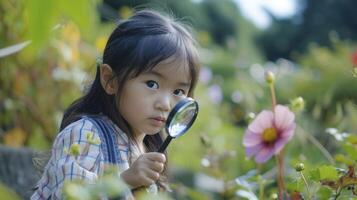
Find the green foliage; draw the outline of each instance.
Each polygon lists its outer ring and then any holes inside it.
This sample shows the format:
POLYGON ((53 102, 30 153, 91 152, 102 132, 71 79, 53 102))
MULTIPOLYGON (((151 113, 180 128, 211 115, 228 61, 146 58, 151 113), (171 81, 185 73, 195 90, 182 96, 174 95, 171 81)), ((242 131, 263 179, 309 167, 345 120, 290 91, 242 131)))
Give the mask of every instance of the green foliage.
POLYGON ((118 169, 114 167, 109 167, 103 176, 91 183, 86 183, 80 180, 71 181, 65 183, 63 191, 66 199, 75 200, 92 200, 97 199, 104 196, 109 198, 118 197, 123 194, 125 190, 128 190, 127 186, 119 179, 118 174, 118 169))
POLYGON ((24 14, 25 12, 25 18, 28 23, 28 39, 33 41, 34 50, 42 46, 48 39, 50 35, 51 31, 55 29, 55 26, 60 26, 61 20, 66 18, 71 20, 78 25, 81 30, 85 33, 89 33, 93 28, 94 22, 95 22, 93 13, 96 0, 87 1, 85 0, 72 1, 66 0, 58 2, 53 0, 44 1, 39 0, 27 1, 25 5, 24 14), (46 16, 43 11, 46 10, 46 16))
POLYGON ((314 119, 320 121, 321 129, 316 131, 321 133, 328 127, 335 127, 344 130, 354 130, 356 127, 354 122, 356 114, 356 110, 353 105, 357 98, 354 86, 357 80, 353 77, 351 71, 352 69, 351 56, 353 48, 353 44, 335 40, 334 45, 331 49, 323 47, 313 46, 308 53, 299 59, 299 68, 296 69, 293 74, 287 76, 280 81, 286 83, 277 87, 280 92, 280 98, 286 99, 286 97, 297 96, 303 96, 305 100, 305 111, 314 119))
POLYGON ((0 183, 0 191, 1 199, 6 200, 20 200, 20 197, 14 192, 9 188, 4 185, 0 183))
POLYGON ((135 1, 127 0, 121 1, 109 0, 105 0, 104 4, 108 5, 117 10, 124 6, 137 8, 139 9, 145 7, 153 8, 157 10, 162 10, 165 12, 172 13, 182 21, 193 25, 197 30, 201 30, 209 33, 215 44, 226 46, 229 39, 236 37, 239 25, 235 19, 242 18, 238 9, 234 1, 230 0, 214 1, 216 0, 204 0, 199 2, 195 2, 188 0, 183 0, 179 1, 171 0, 160 1, 154 0, 141 0, 135 1))
POLYGON ((233 1, 229 0, 216 1, 212 0, 206 0, 202 2, 203 11, 207 14, 207 19, 210 23, 209 24, 209 31, 212 35, 214 39, 217 43, 224 46, 228 38, 236 36, 237 30, 238 25, 236 23, 234 19, 238 18, 239 16, 238 10, 235 3, 233 1))
MULTIPOLYGON (((357 158, 356 137, 352 135, 341 140, 336 140, 324 130, 332 126, 342 131, 352 132, 357 129, 357 112, 355 104, 357 98, 354 86, 357 80, 351 74, 352 63, 350 59, 351 53, 356 48, 353 43, 342 41, 335 37, 329 37, 331 48, 311 45, 306 53, 296 57, 297 63, 293 63, 287 71, 283 65, 286 60, 261 64, 262 60, 252 41, 255 31, 254 27, 241 17, 232 1, 218 1, 206 0, 201 2, 183 1, 166 1, 162 3, 185 21, 192 22, 197 30, 198 40, 204 45, 200 52, 203 65, 212 71, 212 78, 206 82, 199 82, 195 98, 199 101, 200 111, 197 120, 187 134, 174 140, 168 150, 169 164, 175 173, 177 169, 187 171, 189 175, 182 177, 173 188, 178 195, 186 199, 237 199, 237 191, 244 191, 264 199, 278 192, 274 169, 276 163, 272 160, 263 165, 258 165, 246 157, 242 142, 242 138, 249 122, 247 117, 252 111, 257 113, 264 109, 270 109, 271 103, 268 86, 259 77, 259 73, 267 68, 277 71, 276 76, 278 101, 282 104, 292 103, 294 108, 299 108, 300 113, 296 115, 297 128, 294 138, 284 151, 287 165, 286 173, 287 187, 289 193, 296 190, 304 196, 308 195, 303 180, 296 173, 293 166, 298 162, 304 162, 305 168, 304 173, 309 175, 307 181, 311 187, 311 191, 317 199, 327 199, 336 194, 336 190, 321 185, 319 181, 326 180, 336 181, 345 176, 336 170, 337 167, 343 169, 355 163, 357 158), (196 173, 202 173, 228 187, 215 191, 206 190, 193 183, 196 173), (223 101, 216 103, 209 94, 211 85, 217 85, 222 89, 223 101), (235 102, 232 96, 236 91, 242 98, 235 102), (300 99, 291 100, 300 96, 304 98, 303 106, 300 99), (335 160, 330 156, 335 154, 335 160)), ((25 146, 42 150, 50 148, 59 126, 63 110, 75 99, 81 95, 87 77, 92 77, 95 70, 95 59, 103 49, 107 36, 115 25, 111 23, 105 24, 96 24, 95 1, 27 1, 10 1, 0 1, 0 43, 1 49, 29 40, 33 42, 23 46, 0 60, 0 143, 11 146, 25 146)), ((122 186, 114 176, 109 176, 92 185, 80 182, 68 183, 65 190, 70 199, 93 199, 103 192, 111 196, 119 195, 122 186)), ((273 26, 267 33, 272 37, 279 33, 284 35, 276 39, 274 45, 267 46, 272 55, 283 52, 289 57, 292 53, 285 50, 299 30, 294 28, 286 29, 293 24, 288 20, 281 24, 273 26)), ((130 15, 133 6, 151 3, 157 6, 155 1, 103 1, 115 8, 112 14, 116 17, 130 15)), ((78 149, 75 147, 68 152, 76 156, 78 149)), ((0 187, 0 194, 12 194, 0 187)), ((142 199, 154 198, 149 194, 142 199)), ((170 199, 165 195, 156 198, 170 199)), ((17 199, 13 195, 9 199, 17 199)))
POLYGON ((338 178, 338 173, 335 167, 333 166, 324 165, 315 169, 311 170, 310 174, 311 180, 317 181, 324 180, 337 180, 338 178))
POLYGON ((329 199, 332 195, 333 197, 333 192, 329 189, 325 187, 323 187, 319 189, 315 196, 316 196, 317 199, 329 199))
POLYGON ((80 33, 96 24, 90 20, 95 17, 89 13, 95 11, 93 2, 81 1, 72 2, 64 1, 59 4, 52 1, 41 2, 37 1, 1 1, 0 10, 7 10, 6 15, 0 14, 5 19, 0 26, 0 42, 3 46, 15 44, 28 39, 33 41, 22 48, 11 52, 13 55, 0 59, 0 108, 2 113, 0 117, 1 128, 4 133, 0 139, 2 143, 13 146, 21 146, 25 145, 40 149, 48 149, 58 129, 58 124, 62 114, 62 110, 70 104, 81 93, 79 85, 83 83, 85 71, 93 71, 88 69, 94 62, 97 53, 93 44, 83 53, 79 44, 83 44, 80 33), (46 54, 37 54, 39 47, 47 52, 46 54), (37 10, 51 10, 55 12, 41 12, 37 10), (56 28, 52 29, 56 24, 62 24, 56 28), (61 94, 66 89, 66 95, 61 94))

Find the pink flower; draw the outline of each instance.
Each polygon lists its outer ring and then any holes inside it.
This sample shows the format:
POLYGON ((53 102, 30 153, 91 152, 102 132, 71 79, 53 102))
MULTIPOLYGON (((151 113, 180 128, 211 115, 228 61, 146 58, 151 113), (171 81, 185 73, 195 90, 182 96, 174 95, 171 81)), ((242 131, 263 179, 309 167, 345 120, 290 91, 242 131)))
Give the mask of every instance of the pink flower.
POLYGON ((290 111, 288 107, 280 105, 276 105, 274 112, 270 111, 264 110, 260 113, 257 116, 249 126, 245 133, 243 140, 243 144, 246 149, 246 153, 248 157, 255 156, 255 161, 258 163, 263 163, 269 160, 273 155, 278 153, 282 150, 285 145, 292 137, 294 133, 296 125, 294 121, 296 116, 290 111))

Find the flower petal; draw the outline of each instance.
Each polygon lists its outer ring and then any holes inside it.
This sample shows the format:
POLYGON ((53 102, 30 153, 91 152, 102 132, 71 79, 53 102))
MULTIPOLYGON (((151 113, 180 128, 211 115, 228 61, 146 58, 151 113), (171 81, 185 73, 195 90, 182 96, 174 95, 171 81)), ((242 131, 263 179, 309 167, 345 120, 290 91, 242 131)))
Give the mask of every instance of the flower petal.
POLYGON ((280 152, 284 147, 287 142, 288 142, 290 138, 280 138, 274 145, 274 154, 276 154, 280 152))
POLYGON ((265 146, 256 154, 255 159, 255 161, 258 163, 263 163, 267 161, 271 158, 274 153, 274 149, 273 147, 275 146, 265 146))
POLYGON ((286 130, 283 131, 280 135, 281 138, 288 138, 289 141, 293 135, 294 135, 295 131, 296 124, 294 122, 290 129, 286 130))
POLYGON ((254 155, 260 151, 263 146, 262 144, 257 144, 259 145, 248 147, 245 148, 247 157, 250 157, 254 155))
POLYGON ((280 105, 277 105, 275 108, 274 124, 278 130, 282 130, 291 129, 291 128, 294 123, 295 116, 294 113, 291 112, 288 107, 280 105))
POLYGON ((262 142, 261 135, 250 131, 248 130, 247 130, 244 136, 243 140, 243 144, 245 147, 249 147, 254 146, 262 142))
POLYGON ((274 120, 274 116, 273 112, 265 110, 261 111, 263 112, 260 112, 250 125, 249 124, 248 129, 252 132, 260 134, 267 128, 273 127, 274 120))

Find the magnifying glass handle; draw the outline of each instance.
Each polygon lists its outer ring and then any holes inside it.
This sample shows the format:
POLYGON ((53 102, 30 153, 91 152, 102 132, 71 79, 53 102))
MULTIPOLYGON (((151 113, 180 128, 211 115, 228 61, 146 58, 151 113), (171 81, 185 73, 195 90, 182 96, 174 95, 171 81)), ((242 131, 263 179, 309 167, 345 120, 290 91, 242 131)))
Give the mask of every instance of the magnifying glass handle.
POLYGON ((163 153, 167 147, 168 145, 171 141, 173 137, 169 136, 167 136, 167 137, 163 143, 158 150, 159 153, 163 153))

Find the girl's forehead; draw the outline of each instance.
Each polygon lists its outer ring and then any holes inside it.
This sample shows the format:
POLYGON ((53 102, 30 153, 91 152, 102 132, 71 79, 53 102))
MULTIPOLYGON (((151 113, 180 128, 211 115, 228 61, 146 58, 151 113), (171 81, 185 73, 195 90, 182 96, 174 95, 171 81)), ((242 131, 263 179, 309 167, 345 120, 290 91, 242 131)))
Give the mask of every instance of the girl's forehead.
POLYGON ((187 60, 181 55, 174 55, 170 56, 170 57, 159 62, 156 66, 163 65, 169 65, 182 66, 180 67, 187 65, 187 60))
POLYGON ((165 80, 167 84, 171 84, 178 85, 176 84, 188 86, 191 85, 192 78, 191 75, 189 66, 184 64, 186 62, 179 62, 172 60, 171 61, 165 60, 165 62, 161 62, 152 68, 152 69, 145 72, 141 75, 147 74, 151 74, 156 76, 165 80))
POLYGON ((180 73, 181 75, 185 75, 185 77, 190 77, 190 69, 188 65, 188 62, 183 59, 177 58, 172 58, 172 57, 158 63, 158 64, 151 69, 153 71, 158 71, 170 73, 180 73))

